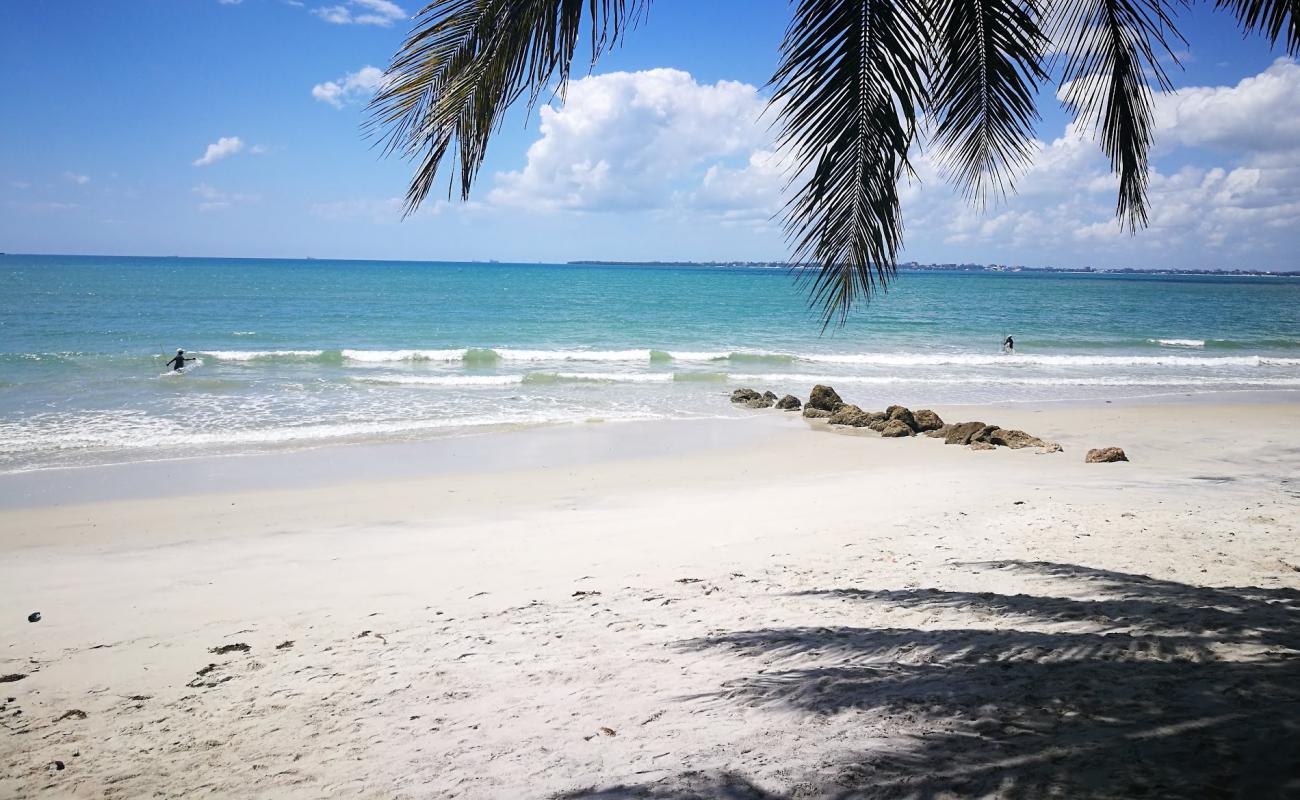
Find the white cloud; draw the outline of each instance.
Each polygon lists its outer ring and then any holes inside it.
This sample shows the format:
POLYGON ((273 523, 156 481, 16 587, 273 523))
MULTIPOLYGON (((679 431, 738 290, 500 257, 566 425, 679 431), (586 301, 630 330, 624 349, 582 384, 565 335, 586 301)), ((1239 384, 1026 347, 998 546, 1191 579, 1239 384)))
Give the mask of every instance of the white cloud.
POLYGON ((254 204, 260 202, 260 195, 254 194, 235 193, 219 190, 205 183, 201 183, 193 187, 191 191, 200 198, 199 210, 206 212, 226 209, 234 205, 241 205, 254 204))
POLYGON ((222 137, 216 142, 208 145, 204 154, 193 162, 193 166, 207 166, 243 150, 244 144, 239 136, 222 137))
POLYGON ((222 5, 236 5, 240 4, 243 0, 218 0, 218 3, 222 5))
POLYGON ((1163 147, 1175 145, 1215 147, 1231 152, 1247 151, 1257 153, 1297 150, 1300 143, 1300 65, 1288 59, 1279 59, 1260 75, 1248 77, 1231 87, 1193 87, 1158 96, 1156 106, 1157 144, 1163 147))
POLYGON ((747 160, 769 140, 758 118, 766 104, 752 85, 729 81, 700 85, 688 73, 668 68, 632 73, 621 72, 589 77, 571 83, 563 106, 540 108, 540 138, 527 150, 527 163, 521 170, 498 174, 487 199, 494 204, 530 208, 592 211, 661 208, 683 189, 698 186, 709 168, 725 160, 747 160))
POLYGON ((407 19, 408 15, 401 7, 389 0, 348 0, 347 4, 319 7, 312 12, 322 19, 333 24, 350 24, 388 26, 397 21, 407 19))
POLYGON ((69 181, 78 185, 84 185, 90 182, 90 176, 75 173, 70 171, 63 172, 64 179, 69 181))
POLYGON ((375 67, 368 65, 355 72, 349 73, 336 81, 329 81, 315 85, 311 91, 312 97, 340 109, 347 104, 369 99, 384 83, 384 72, 375 67))

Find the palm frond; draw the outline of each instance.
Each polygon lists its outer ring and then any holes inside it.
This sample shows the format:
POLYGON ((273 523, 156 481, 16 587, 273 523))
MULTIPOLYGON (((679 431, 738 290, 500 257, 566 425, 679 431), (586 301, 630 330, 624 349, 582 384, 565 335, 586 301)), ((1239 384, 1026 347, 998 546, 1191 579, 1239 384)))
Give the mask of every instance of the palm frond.
POLYGON ((1286 50, 1292 56, 1300 55, 1300 0, 1216 0, 1216 8, 1227 9, 1236 16, 1243 31, 1261 33, 1269 39, 1275 45, 1279 39, 1284 37, 1286 50))
POLYGON ((893 275, 903 229, 896 181, 909 169, 908 151, 916 135, 916 120, 924 99, 927 45, 924 0, 800 0, 781 46, 781 61, 772 81, 780 125, 779 142, 793 156, 793 181, 800 182, 784 210, 785 229, 813 302, 823 307, 827 325, 836 315, 843 321, 852 303, 867 299, 893 275))
POLYGON ((406 193, 407 213, 416 209, 431 191, 438 169, 454 147, 457 153, 449 178, 449 193, 459 172, 461 198, 467 198, 490 142, 507 108, 526 93, 531 104, 549 89, 563 94, 584 23, 589 28, 592 61, 638 22, 649 0, 437 0, 421 10, 409 35, 387 69, 385 84, 370 104, 369 133, 379 137, 386 153, 399 153, 420 163, 406 193))
POLYGON ((1172 90, 1172 85, 1157 53, 1158 48, 1177 65, 1178 61, 1169 40, 1183 41, 1174 24, 1175 11, 1168 0, 1063 0, 1056 8, 1059 26, 1052 38, 1066 55, 1063 98, 1067 107, 1095 129, 1120 183, 1116 209, 1122 223, 1133 231, 1148 224, 1147 191, 1149 180, 1149 157, 1154 121, 1153 95, 1146 74, 1151 74, 1163 90, 1172 90))
POLYGON ((991 188, 999 196, 1011 189, 1016 175, 1033 157, 1033 126, 1039 117, 1035 101, 1036 82, 1047 78, 1041 64, 1047 39, 1039 25, 1041 13, 1037 0, 939 0, 932 5, 936 63, 931 89, 932 109, 939 119, 933 140, 941 149, 940 162, 967 197, 983 205, 991 188))

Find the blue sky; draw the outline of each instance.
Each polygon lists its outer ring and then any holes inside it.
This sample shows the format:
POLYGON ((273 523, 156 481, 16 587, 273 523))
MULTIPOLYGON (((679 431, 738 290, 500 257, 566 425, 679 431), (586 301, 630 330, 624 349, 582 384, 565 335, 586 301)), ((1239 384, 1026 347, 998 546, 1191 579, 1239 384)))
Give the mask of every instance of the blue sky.
MULTIPOLYGON (((0 251, 161 255, 518 260, 613 259, 780 259, 786 251, 772 214, 781 202, 781 161, 758 114, 789 10, 782 0, 656 0, 647 21, 571 90, 566 107, 515 111, 494 143, 472 204, 435 202, 403 222, 398 212, 410 165, 380 157, 359 131, 373 77, 400 43, 416 4, 383 0, 170 0, 76 3, 10 2, 0 7, 0 251)), ((1184 17, 1184 69, 1170 72, 1181 92, 1159 98, 1152 228, 1131 238, 1111 218, 1113 190, 1095 142, 1068 125, 1048 86, 1043 99, 1042 152, 1013 199, 978 212, 953 195, 927 158, 918 160, 922 184, 905 188, 906 259, 1056 265, 1300 268, 1300 68, 1258 39, 1242 39, 1227 17, 1200 8, 1184 17)))

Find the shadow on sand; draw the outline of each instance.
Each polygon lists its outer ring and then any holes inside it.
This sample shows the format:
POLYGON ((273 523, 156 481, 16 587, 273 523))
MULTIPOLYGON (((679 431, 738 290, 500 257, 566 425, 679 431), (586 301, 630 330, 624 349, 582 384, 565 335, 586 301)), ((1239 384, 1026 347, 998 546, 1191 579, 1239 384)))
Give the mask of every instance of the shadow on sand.
MULTIPOLYGON (((879 591, 836 589, 800 593, 808 598, 977 616, 976 626, 931 630, 840 627, 767 629, 726 633, 679 644, 686 651, 724 650, 763 661, 764 668, 727 684, 713 699, 753 707, 794 708, 827 718, 856 711, 863 726, 881 726, 883 746, 799 777, 789 797, 892 798, 1002 797, 1007 798, 1300 798, 1300 592, 1290 589, 1208 588, 1067 564, 1040 562, 999 562, 979 566, 1078 589, 1096 599, 927 590, 879 591)), ((610 787, 569 794, 566 798, 779 798, 736 774, 686 773, 647 784, 610 787)))

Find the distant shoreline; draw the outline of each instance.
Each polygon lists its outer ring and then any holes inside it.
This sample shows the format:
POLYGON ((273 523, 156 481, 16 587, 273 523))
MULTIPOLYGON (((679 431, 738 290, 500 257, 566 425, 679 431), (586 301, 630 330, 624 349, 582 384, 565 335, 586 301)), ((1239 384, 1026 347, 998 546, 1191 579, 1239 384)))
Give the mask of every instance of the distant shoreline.
MULTIPOLYGON (((1237 269, 1115 268, 1071 267, 1038 267, 971 264, 924 264, 909 262, 897 265, 900 271, 917 272, 1008 273, 1017 273, 1153 275, 1300 277, 1300 270, 1280 271, 1237 269)), ((695 267, 726 267, 788 269, 798 269, 809 265, 786 262, 722 261, 629 261, 607 260, 572 260, 563 263, 567 265, 600 266, 695 267)))

